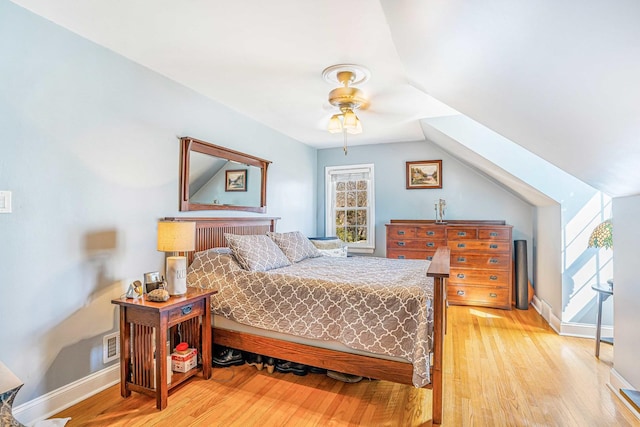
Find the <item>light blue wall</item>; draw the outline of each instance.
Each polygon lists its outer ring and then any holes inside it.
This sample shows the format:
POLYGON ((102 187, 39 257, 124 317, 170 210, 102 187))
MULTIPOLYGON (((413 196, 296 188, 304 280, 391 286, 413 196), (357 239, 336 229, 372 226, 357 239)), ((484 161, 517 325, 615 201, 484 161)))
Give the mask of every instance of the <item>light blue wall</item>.
MULTIPOLYGON (((117 312, 110 300, 123 294, 128 283, 149 271, 163 271, 163 254, 156 251, 156 219, 178 214, 179 137, 188 135, 272 161, 268 177, 267 216, 282 216, 279 229, 315 233, 316 151, 236 113, 223 106, 22 9, 7 0, 0 0, 0 189, 13 191, 13 214, 0 214, 0 359, 26 384, 16 398, 18 405, 102 369, 102 335, 118 329, 117 312), (116 240, 99 251, 86 241, 104 232, 116 240)), ((185 214, 195 216, 252 215, 222 211, 185 214)))
MULTIPOLYGON (((441 197, 447 201, 446 219, 504 220, 513 227, 513 240, 527 240, 529 248, 533 234, 533 222, 534 208, 486 177, 474 171, 433 144, 426 141, 417 142, 385 144, 349 147, 348 156, 344 155, 342 148, 319 150, 317 174, 318 210, 317 215, 318 235, 324 235, 325 230, 324 175, 324 167, 351 164, 373 163, 375 168, 376 232, 376 245, 375 256, 385 256, 385 225, 391 219, 435 219, 434 201, 441 197), (405 178, 406 162, 420 160, 436 160, 442 159, 443 189, 431 189, 407 190, 405 178)), ((527 252, 531 260, 531 249, 527 252)), ((531 278, 531 267, 528 274, 531 278)))

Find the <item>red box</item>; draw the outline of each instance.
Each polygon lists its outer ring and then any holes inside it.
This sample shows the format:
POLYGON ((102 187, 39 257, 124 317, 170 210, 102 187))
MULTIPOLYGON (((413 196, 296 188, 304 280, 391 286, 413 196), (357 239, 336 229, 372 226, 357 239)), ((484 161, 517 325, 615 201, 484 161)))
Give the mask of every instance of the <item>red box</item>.
POLYGON ((193 348, 190 348, 189 351, 183 354, 177 353, 175 352, 171 354, 171 362, 172 370, 178 372, 186 372, 193 368, 197 366, 197 349, 193 348))

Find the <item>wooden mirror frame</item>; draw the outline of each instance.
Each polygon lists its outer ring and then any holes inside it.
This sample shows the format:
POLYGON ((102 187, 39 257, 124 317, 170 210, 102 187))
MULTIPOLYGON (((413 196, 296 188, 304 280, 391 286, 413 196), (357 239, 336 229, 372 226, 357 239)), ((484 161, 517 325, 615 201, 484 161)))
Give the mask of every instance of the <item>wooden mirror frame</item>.
POLYGON ((181 137, 180 188, 180 211, 221 210, 246 211, 262 213, 266 213, 267 167, 272 162, 243 153, 219 146, 214 145, 191 137, 181 137), (189 195, 190 152, 196 152, 260 168, 261 172, 260 206, 249 206, 227 205, 194 203, 190 202, 189 195))

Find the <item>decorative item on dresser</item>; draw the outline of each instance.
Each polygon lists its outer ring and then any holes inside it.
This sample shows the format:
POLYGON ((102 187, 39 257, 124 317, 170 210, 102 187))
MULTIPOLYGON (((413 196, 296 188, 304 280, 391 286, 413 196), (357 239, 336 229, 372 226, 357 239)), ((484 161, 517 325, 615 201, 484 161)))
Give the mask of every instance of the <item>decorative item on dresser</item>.
POLYGON ((387 257, 405 259, 432 259, 438 247, 449 247, 451 254, 451 269, 447 289, 447 297, 450 304, 484 306, 505 309, 511 309, 513 279, 513 259, 512 226, 506 225, 504 221, 462 220, 450 220, 445 225, 431 220, 392 220, 386 226, 387 246, 387 257))
MULTIPOLYGON (((389 359, 370 352, 353 353, 346 347, 328 347, 325 341, 288 336, 281 334, 274 336, 266 330, 259 331, 254 328, 249 332, 232 329, 218 323, 215 318, 214 343, 246 352, 254 353, 329 370, 367 377, 413 385, 414 371, 411 360, 397 358, 389 359)), ((440 425, 442 421, 443 399, 443 354, 446 319, 446 279, 449 275, 449 248, 441 247, 425 274, 433 280, 433 347, 429 363, 426 367, 430 373, 430 383, 423 386, 432 389, 432 403, 433 425, 440 425)), ((242 218, 188 218, 196 223, 196 251, 203 251, 207 249, 227 246, 224 234, 256 235, 275 231, 275 224, 278 218, 256 217, 242 218)), ((188 220, 179 218, 167 218, 166 220, 188 220)), ((333 258, 347 260, 347 257, 333 258)))

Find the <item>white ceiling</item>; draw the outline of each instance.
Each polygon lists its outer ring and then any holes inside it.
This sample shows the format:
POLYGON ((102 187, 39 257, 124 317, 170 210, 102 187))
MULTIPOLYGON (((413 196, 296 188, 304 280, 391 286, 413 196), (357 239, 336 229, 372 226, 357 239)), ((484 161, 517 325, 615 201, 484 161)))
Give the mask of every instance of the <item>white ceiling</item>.
POLYGON ((337 63, 353 63, 367 66, 372 78, 360 87, 370 98, 371 108, 358 112, 365 132, 349 137, 349 145, 424 140, 419 119, 462 113, 591 185, 614 196, 640 194, 640 55, 640 1, 550 0, 534 1, 518 0, 334 0, 312 1, 280 0, 269 1, 159 0, 116 1, 112 0, 12 0, 18 4, 58 24, 310 146, 319 148, 341 146, 343 137, 325 132, 328 117, 336 110, 327 103, 327 94, 333 87, 322 79, 322 69, 337 63))

